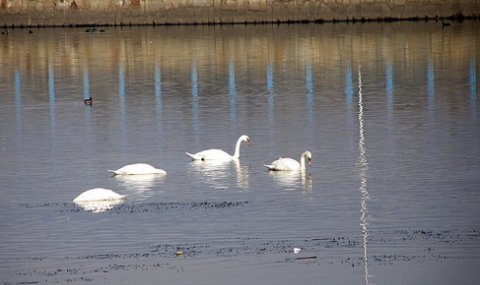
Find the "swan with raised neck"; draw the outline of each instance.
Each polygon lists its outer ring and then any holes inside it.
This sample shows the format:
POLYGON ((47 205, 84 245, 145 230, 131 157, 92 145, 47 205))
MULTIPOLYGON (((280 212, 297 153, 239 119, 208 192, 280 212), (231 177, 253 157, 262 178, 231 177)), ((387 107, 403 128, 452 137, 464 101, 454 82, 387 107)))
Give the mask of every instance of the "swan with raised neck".
POLYGON ((184 152, 188 155, 194 160, 226 160, 239 159, 240 157, 240 147, 242 143, 243 142, 244 142, 248 145, 250 145, 250 140, 248 136, 247 135, 243 135, 241 136, 240 136, 236 143, 234 153, 235 154, 231 155, 224 151, 220 149, 209 149, 198 152, 194 154, 188 152, 184 152))

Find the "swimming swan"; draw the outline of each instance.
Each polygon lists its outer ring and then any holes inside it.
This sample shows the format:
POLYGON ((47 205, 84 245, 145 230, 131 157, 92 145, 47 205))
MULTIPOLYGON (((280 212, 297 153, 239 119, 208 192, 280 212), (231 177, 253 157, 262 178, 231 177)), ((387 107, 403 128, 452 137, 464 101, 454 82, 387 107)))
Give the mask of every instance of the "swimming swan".
POLYGON ((122 195, 118 194, 111 190, 100 188, 96 188, 94 189, 88 190, 84 192, 74 199, 73 202, 79 203, 77 202, 99 201, 103 201, 120 200, 125 199, 126 195, 122 195))
POLYGON ((306 151, 304 152, 303 152, 300 158, 300 163, 297 161, 291 158, 278 158, 280 159, 274 161, 270 164, 269 165, 265 165, 269 170, 278 171, 298 170, 302 170, 306 169, 305 160, 308 160, 308 165, 310 166, 311 165, 311 161, 312 155, 310 151, 306 151))
POLYGON ((121 168, 117 170, 107 170, 111 172, 112 172, 116 175, 136 175, 157 174, 166 174, 166 171, 162 169, 158 169, 148 164, 144 163, 135 163, 137 164, 132 164, 126 165, 121 168))
POLYGON ((242 142, 246 142, 248 146, 249 144, 250 146, 250 140, 248 136, 247 135, 243 135, 241 136, 240 136, 236 143, 235 150, 235 152, 233 156, 224 151, 220 149, 210 149, 199 152, 193 154, 186 152, 185 153, 190 156, 193 160, 227 160, 238 159, 240 156, 240 146, 242 142))

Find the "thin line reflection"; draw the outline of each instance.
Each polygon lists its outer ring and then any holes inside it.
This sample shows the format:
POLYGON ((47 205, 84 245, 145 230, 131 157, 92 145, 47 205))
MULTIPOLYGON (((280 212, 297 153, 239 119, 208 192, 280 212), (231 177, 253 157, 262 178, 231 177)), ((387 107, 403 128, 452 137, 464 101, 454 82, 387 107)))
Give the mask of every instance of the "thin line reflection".
MULTIPOLYGON (((267 79, 268 103, 268 115, 269 131, 268 136, 271 142, 274 142, 275 142, 274 135, 275 110, 274 101, 274 96, 275 98, 273 87, 274 89, 273 69, 273 65, 270 61, 267 65, 267 71, 266 75, 267 79)), ((271 144, 274 145, 273 143, 271 144)))
POLYGON ((156 118, 157 130, 158 134, 157 137, 157 144, 160 148, 161 144, 160 141, 163 136, 162 133, 163 133, 162 124, 162 108, 161 87, 161 71, 158 62, 155 66, 154 78, 155 82, 155 91, 156 113, 156 118))
POLYGON ((120 120, 121 132, 122 140, 121 138, 122 144, 122 149, 123 149, 122 153, 125 153, 126 145, 126 122, 125 97, 125 82, 124 67, 124 63, 122 58, 119 59, 118 81, 119 87, 118 85, 119 98, 120 120))
POLYGON ((359 190, 361 195, 360 200, 360 214, 361 212, 360 221, 361 221, 360 225, 362 228, 363 242, 364 278, 365 284, 369 284, 369 278, 370 276, 368 270, 368 257, 367 253, 368 243, 368 223, 367 219, 369 218, 367 204, 368 199, 369 201, 369 193, 367 187, 367 181, 368 163, 366 153, 364 130, 364 118, 362 86, 361 67, 359 65, 358 78, 358 121, 359 125, 358 146, 359 156, 358 154, 357 168, 360 180, 360 185, 359 190))
POLYGON ((473 122, 476 123, 477 121, 477 104, 476 83, 476 66, 475 57, 472 56, 471 61, 470 59, 469 74, 469 85, 470 95, 469 99, 470 103, 471 114, 473 122))
POLYGON ((198 145, 199 123, 199 108, 198 87, 198 77, 196 63, 195 61, 192 61, 191 72, 191 85, 192 91, 191 89, 192 97, 192 104, 193 126, 193 130, 195 134, 195 145, 199 146, 198 145))
POLYGON ((49 94, 49 98, 50 120, 50 127, 51 139, 52 155, 55 155, 56 151, 56 123, 55 119, 56 115, 55 104, 55 96, 54 75, 54 71, 53 64, 52 60, 49 61, 48 70, 48 76, 49 94))
POLYGON ((306 67, 306 91, 307 89, 306 98, 307 120, 307 127, 308 131, 309 141, 313 141, 314 126, 313 111, 313 90, 312 69, 311 62, 307 60, 306 67))
POLYGON ((16 119, 17 134, 19 141, 17 142, 20 142, 22 137, 22 115, 21 88, 21 79, 19 69, 16 67, 14 72, 15 96, 16 119))
POLYGON ((236 127, 236 96, 235 75, 235 68, 234 61, 230 59, 229 64, 228 88, 229 92, 229 108, 231 125, 232 125, 231 131, 231 135, 236 135, 237 132, 236 127))

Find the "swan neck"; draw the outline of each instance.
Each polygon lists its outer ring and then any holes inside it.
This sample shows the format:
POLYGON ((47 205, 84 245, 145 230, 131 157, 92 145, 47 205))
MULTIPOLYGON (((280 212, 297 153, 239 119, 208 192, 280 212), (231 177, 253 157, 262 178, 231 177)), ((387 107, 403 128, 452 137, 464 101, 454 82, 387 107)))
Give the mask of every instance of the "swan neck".
POLYGON ((239 138, 237 141, 235 148, 235 152, 234 153, 233 158, 238 159, 240 156, 240 146, 242 142, 242 138, 239 138))
POLYGON ((305 160, 306 160, 306 156, 302 154, 302 156, 300 158, 300 169, 302 170, 306 169, 306 165, 305 160))

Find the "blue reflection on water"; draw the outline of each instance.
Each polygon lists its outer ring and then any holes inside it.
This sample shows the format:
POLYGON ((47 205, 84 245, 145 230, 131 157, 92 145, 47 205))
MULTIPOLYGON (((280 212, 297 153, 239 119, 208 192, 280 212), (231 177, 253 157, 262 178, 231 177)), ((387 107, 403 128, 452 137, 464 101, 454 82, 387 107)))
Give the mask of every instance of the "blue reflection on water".
POLYGON ((313 88, 312 69, 311 62, 307 60, 306 65, 306 75, 305 73, 306 81, 306 89, 307 91, 306 96, 307 118, 307 127, 308 131, 309 141, 313 141, 313 130, 314 126, 313 111, 313 88))
POLYGON ((14 86, 15 92, 15 100, 16 116, 16 120, 17 134, 19 139, 21 140, 22 132, 22 115, 21 108, 22 110, 21 95, 21 90, 20 85, 21 81, 20 74, 18 67, 15 68, 14 76, 14 80, 15 88, 14 86))
POLYGON ((393 118, 393 79, 392 64, 391 62, 387 62, 386 67, 386 86, 387 102, 387 106, 388 118, 390 122, 393 118))
POLYGON ((236 128, 236 99, 235 72, 235 68, 234 61, 230 59, 229 64, 229 77, 228 81, 229 99, 229 109, 231 124, 232 125, 231 130, 231 134, 234 135, 237 133, 236 128))
POLYGON ((120 57, 119 61, 118 78, 119 105, 120 117, 120 123, 122 147, 122 153, 125 153, 126 145, 126 123, 125 118, 126 114, 125 105, 125 82, 124 67, 124 63, 122 59, 120 57))
POLYGON ((434 71, 433 64, 431 59, 428 60, 427 73, 427 82, 428 102, 428 106, 430 118, 433 120, 433 117, 435 108, 434 104, 435 98, 434 87, 434 71))
POLYGON ((48 70, 48 75, 49 93, 49 97, 50 119, 50 124, 52 155, 54 155, 56 151, 56 132, 55 123, 56 125, 55 118, 55 94, 54 75, 54 71, 53 64, 52 60, 49 61, 48 70))
POLYGON ((155 92, 156 112, 156 122, 158 135, 157 138, 157 145, 160 146, 160 141, 163 136, 162 135, 163 130, 162 129, 162 108, 161 87, 161 72, 160 67, 157 62, 155 66, 154 78, 155 84, 154 83, 155 88, 155 92))
POLYGON ((352 71, 350 61, 346 61, 345 72, 345 86, 344 90, 346 97, 346 106, 348 111, 347 116, 348 114, 347 120, 350 127, 353 123, 353 109, 352 111, 353 103, 353 88, 352 71))
POLYGON ((89 75, 88 64, 85 60, 84 64, 83 77, 84 96, 84 99, 88 99, 90 98, 89 87, 89 75))
MULTIPOLYGON (((89 87, 89 74, 88 63, 85 59, 84 63, 83 76, 84 97, 84 99, 88 99, 90 98, 89 87)), ((91 117, 91 108, 85 108, 85 118, 87 134, 87 141, 89 145, 92 141, 91 131, 90 127, 91 117)))
POLYGON ((192 61, 191 70, 191 85, 192 91, 191 89, 192 97, 192 104, 193 130, 195 134, 195 145, 198 146, 199 121, 199 108, 198 87, 198 77, 196 63, 195 61, 192 61))
POLYGON ((471 114, 473 122, 476 123, 477 121, 477 104, 476 83, 476 70, 475 57, 472 56, 471 61, 470 59, 469 74, 469 88, 470 94, 469 98, 470 104, 471 114))
POLYGON ((272 62, 268 62, 267 67, 267 71, 266 75, 267 79, 268 101, 268 119, 269 127, 268 136, 271 142, 275 142, 274 135, 274 120, 275 116, 274 105, 274 92, 273 87, 274 89, 273 68, 273 64, 272 62))

